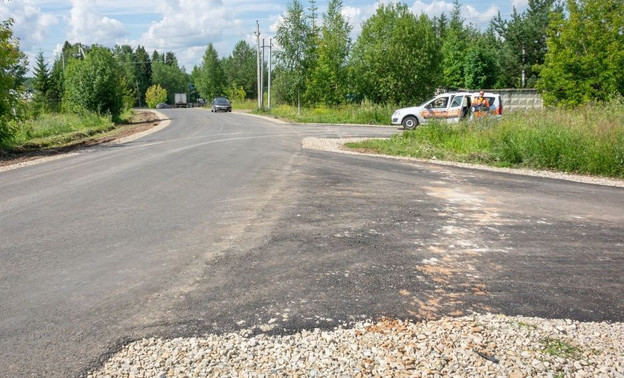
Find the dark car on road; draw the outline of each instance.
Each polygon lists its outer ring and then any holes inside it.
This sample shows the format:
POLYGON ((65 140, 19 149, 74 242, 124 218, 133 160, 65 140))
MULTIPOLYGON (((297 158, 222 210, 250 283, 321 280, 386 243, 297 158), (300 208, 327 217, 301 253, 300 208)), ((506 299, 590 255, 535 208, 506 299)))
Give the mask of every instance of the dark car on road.
POLYGON ((217 97, 212 101, 211 106, 211 112, 215 112, 220 111, 230 112, 232 111, 232 107, 230 101, 226 98, 221 97, 217 97))

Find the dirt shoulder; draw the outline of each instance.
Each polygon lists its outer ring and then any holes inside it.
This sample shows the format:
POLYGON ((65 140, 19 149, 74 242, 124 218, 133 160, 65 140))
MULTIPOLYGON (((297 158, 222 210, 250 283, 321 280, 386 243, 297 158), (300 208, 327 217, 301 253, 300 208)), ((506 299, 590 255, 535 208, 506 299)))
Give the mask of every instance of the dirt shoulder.
POLYGON ((0 151, 0 167, 4 167, 31 162, 38 159, 59 157, 64 154, 79 152, 83 149, 107 143, 123 140, 134 135, 140 134, 159 126, 163 121, 164 116, 154 111, 144 109, 137 110, 132 118, 128 123, 118 124, 116 128, 103 134, 94 135, 73 142, 67 145, 60 147, 32 150, 15 151, 7 152, 0 151))

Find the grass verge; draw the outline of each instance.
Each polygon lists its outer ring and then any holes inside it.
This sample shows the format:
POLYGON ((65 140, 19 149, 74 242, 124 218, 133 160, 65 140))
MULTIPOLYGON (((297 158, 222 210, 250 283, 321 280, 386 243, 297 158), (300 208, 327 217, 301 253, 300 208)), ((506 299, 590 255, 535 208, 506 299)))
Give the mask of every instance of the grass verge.
POLYGON ((562 172, 624 178, 624 103, 617 101, 609 104, 571 109, 547 109, 508 113, 501 119, 486 119, 456 124, 434 123, 397 135, 387 140, 370 140, 357 143, 348 143, 347 147, 393 155, 474 163, 503 167, 518 167, 551 170, 562 172))
POLYGON ((32 151, 60 148, 75 145, 84 145, 103 138, 112 139, 118 134, 126 132, 125 128, 137 126, 142 121, 137 119, 137 113, 129 111, 122 115, 122 120, 120 124, 115 124, 109 116, 103 116, 90 112, 79 114, 56 113, 44 114, 36 118, 22 121, 14 125, 15 132, 13 138, 3 143, 0 148, 9 154, 32 151))
POLYGON ((340 124, 388 125, 392 114, 397 107, 393 105, 380 105, 365 101, 361 104, 344 105, 335 107, 321 106, 310 108, 299 108, 288 105, 279 105, 269 109, 259 110, 255 107, 254 112, 260 114, 268 115, 298 123, 317 123, 340 124))

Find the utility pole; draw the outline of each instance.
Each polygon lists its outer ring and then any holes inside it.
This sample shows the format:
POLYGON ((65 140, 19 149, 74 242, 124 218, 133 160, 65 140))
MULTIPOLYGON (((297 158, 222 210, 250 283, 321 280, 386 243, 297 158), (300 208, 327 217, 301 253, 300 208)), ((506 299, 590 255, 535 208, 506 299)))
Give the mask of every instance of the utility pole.
POLYGON ((260 59, 260 35, 259 24, 258 20, 256 21, 257 25, 257 31, 253 33, 256 37, 257 43, 257 82, 258 104, 258 108, 261 109, 262 107, 262 93, 261 82, 260 59))
POLYGON ((261 82, 260 89, 261 87, 260 100, 261 106, 263 109, 264 101, 263 95, 264 87, 264 58, 265 54, 264 51, 265 45, 265 41, 263 37, 262 41, 262 45, 260 65, 260 84, 261 82))
MULTIPOLYGON (((261 62, 261 81, 260 79, 262 91, 263 93, 264 87, 264 74, 265 52, 266 47, 269 49, 268 66, 268 102, 267 107, 271 109, 271 85, 272 55, 271 57, 272 51, 272 38, 270 38, 267 46, 264 39, 262 41, 261 62)), ((263 104, 263 95, 262 98, 262 106, 263 104)))
POLYGON ((270 110, 271 106, 271 90, 272 62, 272 38, 270 38, 269 41, 269 52, 268 73, 268 103, 267 105, 270 110))
POLYGON ((525 88, 526 84, 526 73, 525 69, 526 65, 526 58, 525 60, 526 55, 526 51, 523 43, 522 48, 522 63, 521 82, 521 87, 524 88, 525 88))

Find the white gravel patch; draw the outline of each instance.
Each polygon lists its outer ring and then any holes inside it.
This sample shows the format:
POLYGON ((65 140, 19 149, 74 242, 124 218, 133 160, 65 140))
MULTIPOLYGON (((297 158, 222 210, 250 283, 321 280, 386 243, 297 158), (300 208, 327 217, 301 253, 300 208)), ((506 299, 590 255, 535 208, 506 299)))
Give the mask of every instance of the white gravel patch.
POLYGON ((578 175, 558 172, 534 170, 521 168, 500 168, 483 165, 427 159, 416 158, 363 153, 351 150, 344 146, 345 143, 352 142, 358 142, 372 138, 337 138, 333 139, 327 138, 308 137, 303 139, 302 144, 303 148, 313 149, 350 154, 382 157, 392 159, 407 160, 441 165, 452 166, 490 171, 495 172, 502 172, 511 174, 550 178, 605 186, 624 187, 624 180, 592 176, 578 175))
POLYGON ((276 377, 288 376, 311 377, 418 377, 422 376, 533 377, 571 376, 576 377, 624 377, 624 325, 620 323, 584 323, 568 320, 559 320, 486 314, 419 322, 415 323, 387 319, 377 322, 359 322, 348 328, 339 328, 329 331, 315 329, 290 335, 272 336, 261 334, 253 336, 249 330, 219 335, 164 340, 157 338, 143 339, 129 344, 116 354, 100 369, 90 373, 89 377, 276 377))

